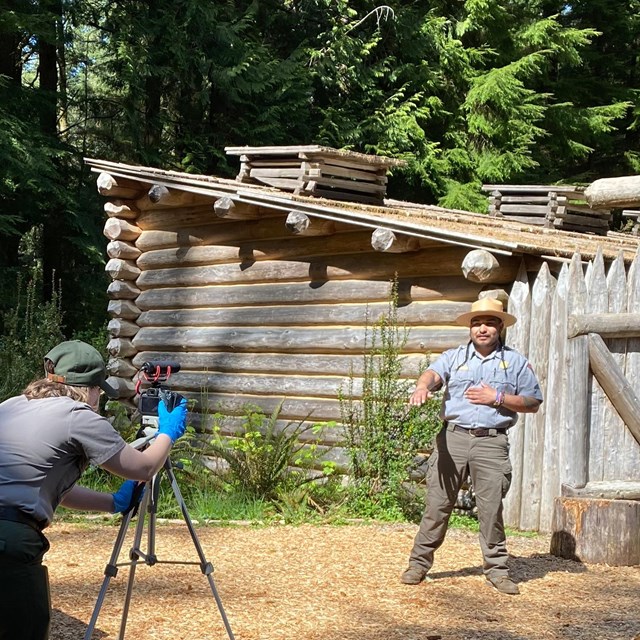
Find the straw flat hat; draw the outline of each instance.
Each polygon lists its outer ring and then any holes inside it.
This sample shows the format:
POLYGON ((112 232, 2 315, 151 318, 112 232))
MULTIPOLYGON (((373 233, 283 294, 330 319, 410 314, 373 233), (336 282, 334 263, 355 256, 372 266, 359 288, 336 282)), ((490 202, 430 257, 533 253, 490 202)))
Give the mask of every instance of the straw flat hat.
POLYGON ((462 314, 456 318, 456 323, 464 326, 468 326, 474 317, 485 316, 497 317, 502 321, 505 327, 511 326, 517 321, 516 317, 504 311, 503 306, 501 301, 493 298, 484 298, 474 302, 471 307, 471 311, 462 314))

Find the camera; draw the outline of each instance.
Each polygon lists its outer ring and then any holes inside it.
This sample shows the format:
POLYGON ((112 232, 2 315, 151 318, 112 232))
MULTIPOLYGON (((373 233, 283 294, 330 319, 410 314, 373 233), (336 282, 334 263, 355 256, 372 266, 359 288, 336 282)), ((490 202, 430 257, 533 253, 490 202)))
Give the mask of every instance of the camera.
POLYGON ((136 386, 136 390, 139 395, 138 406, 138 411, 141 417, 141 430, 147 427, 158 428, 158 405, 162 400, 166 404, 168 411, 172 411, 182 398, 178 393, 171 391, 165 383, 173 373, 178 372, 181 368, 178 362, 145 362, 139 369, 141 376, 136 386), (147 388, 140 391, 143 379, 151 385, 147 388))

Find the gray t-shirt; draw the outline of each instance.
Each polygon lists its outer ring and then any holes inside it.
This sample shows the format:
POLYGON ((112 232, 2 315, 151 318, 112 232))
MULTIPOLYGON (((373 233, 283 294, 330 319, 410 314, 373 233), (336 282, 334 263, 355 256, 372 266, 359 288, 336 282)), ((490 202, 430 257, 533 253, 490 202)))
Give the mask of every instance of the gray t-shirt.
POLYGON ((23 394, 0 403, 0 505, 17 507, 48 525, 52 521, 54 511, 66 493, 73 487, 89 464, 99 466, 119 452, 127 444, 107 420, 93 411, 90 406, 67 397, 60 397, 29 400, 23 394))

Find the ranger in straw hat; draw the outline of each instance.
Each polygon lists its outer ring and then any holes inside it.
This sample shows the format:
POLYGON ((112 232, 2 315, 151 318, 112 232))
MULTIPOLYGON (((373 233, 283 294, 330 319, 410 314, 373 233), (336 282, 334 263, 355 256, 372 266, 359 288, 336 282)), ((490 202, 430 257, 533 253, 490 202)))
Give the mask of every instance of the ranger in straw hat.
POLYGON ((503 344, 500 337, 503 329, 515 323, 517 318, 503 310, 502 302, 486 297, 473 303, 470 311, 459 316, 455 322, 470 328, 470 341, 465 345, 446 351, 420 376, 409 401, 411 405, 420 405, 432 397, 432 393, 444 385, 444 394, 441 415, 445 424, 436 439, 436 447, 427 464, 427 504, 409 559, 409 565, 400 578, 404 584, 415 585, 425 580, 434 560, 434 553, 442 544, 446 534, 448 521, 463 481, 470 474, 477 501, 484 574, 489 584, 502 593, 517 594, 519 589, 509 576, 507 561, 508 557, 502 512, 502 501, 509 488, 511 476, 507 430, 515 424, 518 413, 536 413, 542 401, 542 396, 536 376, 526 358, 503 344))

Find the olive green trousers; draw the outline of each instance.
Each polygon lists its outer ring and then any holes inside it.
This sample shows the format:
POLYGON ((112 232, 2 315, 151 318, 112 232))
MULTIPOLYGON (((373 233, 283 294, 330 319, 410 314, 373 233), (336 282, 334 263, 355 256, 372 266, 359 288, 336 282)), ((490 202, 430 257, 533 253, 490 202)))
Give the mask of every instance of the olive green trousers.
POLYGON ((510 486, 512 469, 509 457, 509 445, 506 433, 477 437, 465 432, 453 431, 451 425, 438 433, 435 449, 428 461, 426 475, 427 492, 425 509, 410 557, 409 564, 427 570, 432 568, 435 552, 444 542, 449 519, 463 481, 470 475, 473 484, 479 521, 479 538, 483 559, 483 570, 485 575, 495 577, 508 574, 506 540, 504 528, 502 501, 510 486))

